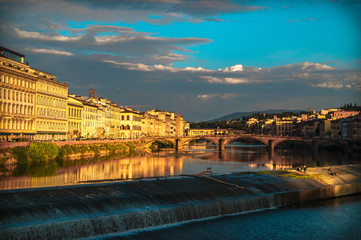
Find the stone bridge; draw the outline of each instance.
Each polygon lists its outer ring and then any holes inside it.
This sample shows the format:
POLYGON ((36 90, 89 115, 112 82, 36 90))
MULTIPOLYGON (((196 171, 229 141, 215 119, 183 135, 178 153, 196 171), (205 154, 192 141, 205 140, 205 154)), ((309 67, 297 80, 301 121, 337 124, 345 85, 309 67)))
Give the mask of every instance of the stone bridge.
POLYGON ((264 144, 271 153, 275 146, 282 142, 287 141, 299 141, 308 143, 317 148, 318 139, 307 139, 302 137, 286 136, 263 135, 245 134, 234 134, 232 135, 216 135, 194 136, 174 137, 170 137, 148 138, 144 139, 146 145, 150 145, 154 142, 159 141, 166 141, 171 143, 175 146, 176 150, 182 149, 183 145, 189 144, 190 141, 195 140, 206 140, 211 142, 218 146, 219 151, 224 150, 226 145, 236 140, 241 139, 253 139, 258 141, 264 144))

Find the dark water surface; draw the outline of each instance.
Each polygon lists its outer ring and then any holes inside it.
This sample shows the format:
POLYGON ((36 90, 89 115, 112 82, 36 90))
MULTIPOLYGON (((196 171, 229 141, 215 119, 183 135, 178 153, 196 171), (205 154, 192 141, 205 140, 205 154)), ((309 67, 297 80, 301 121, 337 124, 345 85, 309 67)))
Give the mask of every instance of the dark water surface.
POLYGON ((125 235, 116 235, 104 237, 103 239, 114 239, 159 240, 163 239, 182 240, 206 239, 207 240, 219 239, 223 240, 244 239, 308 239, 329 240, 333 239, 356 240, 361 239, 361 195, 355 195, 346 197, 299 205, 292 207, 270 210, 238 215, 222 217, 206 221, 193 222, 171 227, 167 227, 162 229, 146 231, 125 235))
POLYGON ((225 151, 217 151, 216 146, 204 144, 188 147, 182 152, 176 153, 172 150, 168 150, 153 154, 144 152, 142 153, 136 153, 129 156, 115 157, 110 160, 103 161, 95 160, 85 160, 59 163, 53 162, 48 164, 40 165, 21 166, 11 165, 3 167, 0 171, 0 190, 31 188, 71 185, 107 181, 118 181, 154 177, 167 177, 176 176, 184 174, 196 174, 204 171, 210 167, 215 174, 223 174, 235 172, 240 172, 274 170, 291 168, 301 164, 305 164, 310 167, 335 165, 351 163, 355 163, 361 156, 350 153, 334 152, 328 152, 318 151, 316 154, 306 150, 276 150, 271 156, 266 150, 265 146, 259 145, 245 145, 241 143, 234 143, 231 145, 227 145, 225 151))

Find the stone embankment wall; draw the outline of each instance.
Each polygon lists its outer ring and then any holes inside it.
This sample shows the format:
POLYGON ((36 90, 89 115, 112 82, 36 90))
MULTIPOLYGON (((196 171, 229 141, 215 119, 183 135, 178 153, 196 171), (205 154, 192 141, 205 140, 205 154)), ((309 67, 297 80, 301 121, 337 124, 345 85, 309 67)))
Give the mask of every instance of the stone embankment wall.
POLYGON ((284 172, 249 173, 211 176, 205 177, 204 175, 179 177, 175 179, 163 179, 127 182, 109 183, 40 189, 0 191, 0 235, 2 239, 53 239, 94 237, 107 234, 122 233, 150 227, 154 227, 193 220, 263 209, 288 206, 301 203, 361 193, 361 166, 339 166, 333 168, 337 175, 331 175, 327 168, 320 168, 308 169, 306 174, 294 171, 284 172))

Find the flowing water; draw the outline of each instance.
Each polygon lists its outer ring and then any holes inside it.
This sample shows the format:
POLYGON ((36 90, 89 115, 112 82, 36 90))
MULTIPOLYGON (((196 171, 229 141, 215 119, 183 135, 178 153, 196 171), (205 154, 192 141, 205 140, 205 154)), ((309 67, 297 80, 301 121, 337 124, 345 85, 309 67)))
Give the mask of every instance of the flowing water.
POLYGON ((332 240, 336 239, 343 240, 359 240, 361 235, 361 195, 357 195, 340 198, 327 200, 278 209, 268 210, 258 212, 222 217, 206 221, 200 221, 163 228, 137 232, 132 234, 112 235, 101 238, 105 239, 164 240, 168 239, 177 240, 184 240, 205 239, 209 240, 220 239, 224 240, 259 239, 307 239, 332 240))
POLYGON ((152 154, 146 152, 133 154, 129 156, 115 157, 113 159, 104 161, 94 160, 87 160, 58 163, 52 163, 40 165, 20 166, 12 165, 3 167, 0 171, 0 190, 49 187, 56 186, 73 185, 106 181, 122 181, 142 178, 163 177, 169 177, 182 175, 195 174, 202 172, 209 168, 216 174, 222 174, 236 172, 242 172, 272 170, 285 169, 294 167, 303 164, 311 167, 320 166, 326 166, 353 163, 360 159, 360 155, 349 153, 318 151, 316 154, 306 150, 276 150, 271 156, 263 145, 246 145, 237 141, 231 145, 227 145, 225 151, 218 151, 215 145, 203 144, 186 147, 183 152, 176 153, 172 150, 167 150, 152 154))

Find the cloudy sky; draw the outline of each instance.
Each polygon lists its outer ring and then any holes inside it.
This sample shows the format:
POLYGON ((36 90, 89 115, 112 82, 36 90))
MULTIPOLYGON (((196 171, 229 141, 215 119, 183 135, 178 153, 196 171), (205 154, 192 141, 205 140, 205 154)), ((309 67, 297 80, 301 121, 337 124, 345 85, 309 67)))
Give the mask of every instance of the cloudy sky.
POLYGON ((212 119, 238 111, 254 111, 272 109, 316 109, 340 106, 349 102, 361 104, 361 0, 295 0, 291 1, 251 0, 113 0, 0 0, 0 45, 24 54, 30 66, 54 74, 58 81, 69 83, 69 93, 88 96, 90 86, 94 84, 97 96, 106 97, 122 106, 142 106, 137 110, 156 108, 180 113, 189 121, 212 119))

